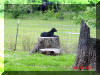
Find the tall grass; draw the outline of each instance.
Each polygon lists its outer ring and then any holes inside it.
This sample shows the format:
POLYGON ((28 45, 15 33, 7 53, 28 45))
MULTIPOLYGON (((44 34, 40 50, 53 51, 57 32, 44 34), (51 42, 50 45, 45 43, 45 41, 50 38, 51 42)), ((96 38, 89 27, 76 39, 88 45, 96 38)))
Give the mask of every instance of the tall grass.
POLYGON ((32 39, 31 40, 29 36, 23 36, 22 43, 22 49, 25 51, 29 51, 33 49, 34 43, 32 39))

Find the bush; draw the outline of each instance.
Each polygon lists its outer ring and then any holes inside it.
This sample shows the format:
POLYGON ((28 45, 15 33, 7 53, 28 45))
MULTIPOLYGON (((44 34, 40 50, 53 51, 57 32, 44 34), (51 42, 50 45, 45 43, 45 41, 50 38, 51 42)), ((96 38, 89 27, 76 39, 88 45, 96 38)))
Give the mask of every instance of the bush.
POLYGON ((82 17, 88 24, 89 25, 93 27, 96 27, 96 8, 94 7, 86 7, 88 8, 84 11, 82 11, 78 13, 74 13, 73 17, 73 21, 77 24, 80 24, 81 22, 82 17))
POLYGON ((44 20, 48 20, 49 18, 54 16, 54 9, 51 10, 47 9, 49 10, 45 11, 45 13, 40 12, 40 14, 42 14, 44 20))
POLYGON ((3 12, 4 8, 3 4, 1 5, 0 3, 0 12, 3 12))
POLYGON ((27 9, 30 8, 31 5, 22 5, 16 4, 14 5, 5 5, 5 11, 8 12, 12 13, 12 15, 14 18, 18 18, 18 16, 25 14, 26 14, 27 9))

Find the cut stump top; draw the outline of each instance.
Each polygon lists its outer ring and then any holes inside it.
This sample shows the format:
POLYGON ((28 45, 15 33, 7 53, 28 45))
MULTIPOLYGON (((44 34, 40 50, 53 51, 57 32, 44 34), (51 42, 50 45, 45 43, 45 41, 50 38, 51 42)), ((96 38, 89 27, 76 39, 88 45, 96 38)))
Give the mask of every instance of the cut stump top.
POLYGON ((60 38, 58 37, 38 37, 41 38, 48 38, 46 39, 51 38, 60 38))
POLYGON ((40 49, 40 52, 46 52, 44 51, 48 52, 53 51, 55 53, 60 54, 61 53, 61 49, 53 48, 43 48, 45 49, 40 49))

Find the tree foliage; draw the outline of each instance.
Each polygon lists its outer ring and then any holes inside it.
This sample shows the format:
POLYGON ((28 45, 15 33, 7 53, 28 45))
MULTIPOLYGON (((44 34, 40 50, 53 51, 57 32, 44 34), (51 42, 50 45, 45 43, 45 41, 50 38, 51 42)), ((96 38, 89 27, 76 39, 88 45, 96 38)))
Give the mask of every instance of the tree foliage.
MULTIPOLYGON (((95 4, 99 2, 100 0, 49 0, 47 1, 51 2, 58 3, 56 2, 63 4, 95 4)), ((6 1, 2 1, 2 3, 9 4, 35 4, 33 3, 37 4, 41 4, 42 2, 42 0, 4 0, 6 1)))

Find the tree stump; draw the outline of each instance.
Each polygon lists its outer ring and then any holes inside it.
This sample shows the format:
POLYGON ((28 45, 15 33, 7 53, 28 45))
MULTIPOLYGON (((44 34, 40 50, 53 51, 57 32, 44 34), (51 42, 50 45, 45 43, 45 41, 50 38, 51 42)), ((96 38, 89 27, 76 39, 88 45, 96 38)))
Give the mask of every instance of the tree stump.
POLYGON ((100 39, 96 39, 96 72, 99 73, 100 73, 100 39))
POLYGON ((43 54, 49 55, 53 55, 53 56, 61 54, 61 49, 53 48, 43 48, 45 49, 40 49, 40 51, 39 52, 43 54))
POLYGON ((77 68, 80 69, 80 65, 81 66, 85 67, 90 66, 95 69, 96 67, 96 39, 94 38, 95 39, 91 38, 90 37, 90 29, 84 21, 82 19, 81 24, 81 26, 79 40, 77 52, 77 54, 74 65, 75 66, 79 67, 77 68))
MULTIPOLYGON (((45 52, 45 53, 43 53, 44 54, 47 53, 47 55, 50 54, 50 52, 54 52, 55 55, 56 51, 53 50, 59 50, 60 51, 61 49, 60 49, 60 42, 59 42, 59 37, 40 37, 38 38, 38 43, 34 46, 34 49, 31 51, 31 53, 34 53, 34 52, 40 52, 40 53, 45 52), (47 53, 47 50, 49 53, 47 53), (45 51, 42 51, 45 50, 45 51)), ((59 54, 60 54, 60 53, 59 54)))

